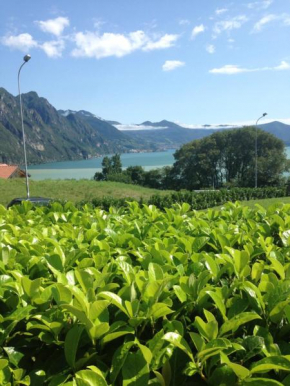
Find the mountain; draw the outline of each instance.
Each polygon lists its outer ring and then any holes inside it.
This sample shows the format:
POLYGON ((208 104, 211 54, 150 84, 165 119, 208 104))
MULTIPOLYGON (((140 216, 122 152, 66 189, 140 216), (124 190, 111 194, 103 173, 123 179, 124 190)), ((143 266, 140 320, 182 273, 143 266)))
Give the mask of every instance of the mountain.
MULTIPOLYGON (((220 125, 215 129, 208 125, 204 125, 200 128, 192 129, 184 128, 173 122, 163 120, 159 122, 154 122, 146 121, 138 126, 146 126, 150 127, 150 130, 124 130, 123 132, 140 142, 141 141, 148 143, 153 143, 156 148, 162 148, 166 149, 171 148, 177 148, 184 144, 193 140, 199 139, 218 131, 232 129, 233 127, 226 125, 220 125), (156 127, 156 129, 152 129, 152 127, 156 127)), ((284 141, 287 146, 290 146, 290 125, 288 125, 275 121, 270 123, 259 125, 258 127, 276 136, 284 141)), ((233 128, 235 129, 239 127, 238 126, 233 128)))
POLYGON ((273 122, 259 125, 258 127, 276 136, 284 141, 287 146, 290 146, 290 125, 289 125, 276 121, 273 122))
POLYGON ((116 125, 121 125, 121 123, 117 121, 106 120, 106 122, 110 124, 115 126, 116 125))
POLYGON ((190 129, 182 127, 170 121, 163 120, 159 122, 154 122, 146 121, 139 125, 140 126, 156 127, 156 129, 144 130, 124 130, 123 132, 130 136, 139 142, 144 141, 147 143, 153 143, 156 148, 161 148, 166 149, 173 148, 177 148, 184 144, 193 140, 202 138, 215 132, 215 129, 190 129))
MULTIPOLYGON (((88 112, 82 110, 77 112, 71 110, 65 111, 58 111, 44 98, 38 96, 36 92, 30 92, 22 95, 24 121, 26 140, 26 146, 28 163, 39 163, 65 160, 84 159, 110 153, 134 151, 144 149, 144 145, 136 142, 133 138, 118 130, 112 125, 88 112)), ((19 97, 15 97, 8 92, 4 88, 0 88, 0 163, 23 163, 23 148, 19 101, 19 97)))
POLYGON ((159 128, 174 129, 178 129, 183 128, 177 124, 166 120, 163 120, 159 122, 154 122, 146 121, 140 124, 139 126, 149 126, 159 128))
MULTIPOLYGON (((193 140, 202 138, 219 130, 226 130, 232 127, 224 125, 215 129, 208 124, 196 129, 184 128, 175 123, 165 120, 158 122, 147 121, 135 126, 148 127, 148 130, 118 130, 119 122, 105 120, 85 110, 76 111, 70 110, 57 110, 44 98, 38 96, 36 92, 30 92, 22 95, 25 132, 26 140, 27 159, 29 164, 66 160, 85 159, 106 154, 145 151, 158 151, 173 148, 177 148, 184 144, 193 140)), ((19 96, 15 97, 3 88, 0 88, 0 163, 24 163, 22 134, 19 104, 19 96)), ((260 125, 261 128, 273 134, 284 141, 286 145, 290 145, 290 126, 279 122, 273 122, 266 124, 260 125)))

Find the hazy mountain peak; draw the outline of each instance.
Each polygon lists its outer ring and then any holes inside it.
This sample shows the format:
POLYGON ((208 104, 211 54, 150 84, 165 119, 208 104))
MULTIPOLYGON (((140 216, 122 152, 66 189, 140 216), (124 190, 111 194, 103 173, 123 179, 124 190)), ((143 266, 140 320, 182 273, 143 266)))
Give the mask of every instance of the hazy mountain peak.
POLYGON ((66 117, 71 114, 75 114, 78 112, 71 110, 67 109, 69 110, 58 110, 59 114, 65 117, 66 117))
POLYGON ((93 117, 101 120, 103 119, 85 110, 81 110, 77 112, 78 114, 88 117, 93 117))

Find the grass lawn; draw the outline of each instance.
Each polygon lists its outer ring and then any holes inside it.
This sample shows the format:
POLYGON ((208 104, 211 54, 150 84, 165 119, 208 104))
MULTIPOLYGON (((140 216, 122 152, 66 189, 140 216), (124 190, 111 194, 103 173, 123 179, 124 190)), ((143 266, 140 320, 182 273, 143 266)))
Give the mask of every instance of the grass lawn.
MULTIPOLYGON (((164 191, 146 188, 138 186, 114 182, 100 182, 89 180, 44 180, 40 181, 30 181, 30 196, 41 196, 55 199, 68 200, 73 202, 77 202, 83 200, 90 200, 97 197, 110 196, 117 198, 131 197, 138 199, 141 197, 148 198, 154 194, 163 194, 170 193, 170 191, 164 191)), ((25 179, 12 179, 8 180, 0 179, 0 204, 7 205, 14 197, 26 197, 26 190, 25 179)), ((273 204, 286 203, 290 203, 290 197, 283 197, 279 198, 259 200, 242 201, 243 205, 254 208, 257 203, 266 208, 273 204)))
MULTIPOLYGON (((90 200, 96 197, 111 196, 118 198, 130 197, 138 199, 141 197, 148 198, 154 194, 158 193, 161 194, 169 193, 171 191, 162 191, 141 187, 136 185, 132 185, 114 182, 99 182, 88 180, 45 180, 41 181, 30 181, 30 196, 39 196, 76 202, 83 200, 90 200)), ((0 179, 0 204, 7 205, 14 197, 26 197, 26 190, 25 179, 12 179, 8 180, 0 179)))
POLYGON ((280 197, 282 198, 277 198, 265 199, 257 200, 241 201, 242 205, 247 206, 251 208, 255 208, 255 205, 258 204, 266 208, 274 204, 276 204, 278 205, 282 203, 283 204, 290 204, 290 197, 280 197))

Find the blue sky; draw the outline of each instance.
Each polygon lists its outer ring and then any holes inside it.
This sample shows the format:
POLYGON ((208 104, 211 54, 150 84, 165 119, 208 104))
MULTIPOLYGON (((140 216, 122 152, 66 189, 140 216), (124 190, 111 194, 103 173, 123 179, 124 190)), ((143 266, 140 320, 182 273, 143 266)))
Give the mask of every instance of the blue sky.
POLYGON ((17 72, 24 54, 29 53, 33 58, 22 70, 22 92, 34 90, 59 109, 87 110, 106 119, 113 119, 125 123, 140 123, 146 120, 157 121, 165 119, 186 124, 205 124, 237 122, 254 122, 262 113, 267 112, 269 120, 290 118, 290 0, 85 0, 81 1, 71 0, 46 1, 32 0, 0 0, 0 85, 13 94, 17 95, 17 72))

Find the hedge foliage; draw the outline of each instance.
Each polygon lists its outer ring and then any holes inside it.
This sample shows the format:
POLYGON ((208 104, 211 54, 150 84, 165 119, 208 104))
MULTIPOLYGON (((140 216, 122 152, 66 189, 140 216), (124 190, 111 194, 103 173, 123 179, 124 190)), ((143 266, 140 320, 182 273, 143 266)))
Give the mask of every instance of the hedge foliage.
POLYGON ((0 206, 0 385, 59 386, 141 386, 150 385, 161 386, 204 385, 281 386, 290 384, 290 205, 276 205, 267 210, 262 208, 253 210, 230 203, 221 210, 191 211, 188 203, 161 211, 154 206, 140 206, 133 202, 126 208, 105 210, 88 208, 79 210, 69 203, 63 206, 56 202, 50 207, 38 207, 33 210, 29 201, 8 210, 0 206))
MULTIPOLYGON (((180 204, 185 203, 189 204, 191 209, 200 210, 221 205, 227 202, 272 198, 277 197, 285 197, 287 194, 287 186, 277 187, 259 188, 255 189, 251 188, 237 188, 206 191, 183 191, 162 195, 157 194, 146 200, 142 199, 138 201, 141 207, 144 203, 148 205, 154 205, 160 209, 168 208, 175 204, 180 204)), ((94 207, 99 207, 107 210, 112 206, 118 208, 126 206, 128 202, 136 201, 135 199, 130 197, 119 199, 107 196, 105 197, 95 198, 90 201, 81 201, 76 205, 80 208, 86 204, 90 204, 94 207)))

